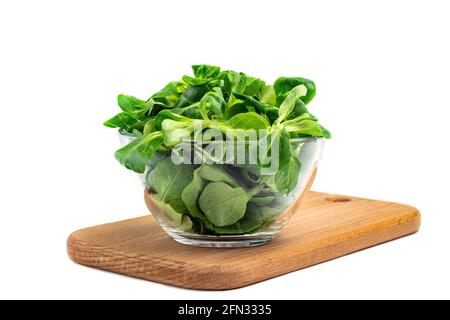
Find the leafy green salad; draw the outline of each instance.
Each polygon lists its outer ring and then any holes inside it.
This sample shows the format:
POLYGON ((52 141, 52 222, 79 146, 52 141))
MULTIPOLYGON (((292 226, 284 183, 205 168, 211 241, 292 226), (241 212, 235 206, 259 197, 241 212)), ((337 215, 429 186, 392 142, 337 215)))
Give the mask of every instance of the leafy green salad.
POLYGON ((272 86, 257 78, 233 71, 221 71, 219 67, 207 65, 193 65, 193 76, 184 75, 181 80, 171 82, 145 100, 122 94, 117 97, 121 112, 105 122, 105 126, 119 129, 120 133, 131 137, 129 143, 115 152, 116 159, 129 170, 145 174, 146 186, 160 209, 181 229, 203 234, 222 235, 251 233, 272 222, 289 204, 287 195, 295 193, 302 165, 302 152, 303 141, 319 138, 330 138, 330 134, 308 110, 306 106, 315 96, 316 88, 313 81, 298 77, 279 77, 272 86))

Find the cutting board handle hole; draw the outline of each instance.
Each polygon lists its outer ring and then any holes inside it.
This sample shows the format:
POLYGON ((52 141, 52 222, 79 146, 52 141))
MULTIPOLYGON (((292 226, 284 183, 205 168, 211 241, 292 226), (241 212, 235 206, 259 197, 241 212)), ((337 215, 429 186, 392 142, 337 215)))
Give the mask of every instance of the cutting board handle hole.
POLYGON ((333 202, 340 202, 338 203, 348 202, 352 201, 352 199, 347 197, 337 196, 331 196, 333 197, 329 197, 325 198, 326 201, 333 202))

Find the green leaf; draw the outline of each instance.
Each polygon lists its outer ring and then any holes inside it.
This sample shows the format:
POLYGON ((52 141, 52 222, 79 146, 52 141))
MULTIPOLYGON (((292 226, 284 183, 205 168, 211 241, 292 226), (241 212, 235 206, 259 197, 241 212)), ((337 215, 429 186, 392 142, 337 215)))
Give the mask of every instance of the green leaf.
POLYGON ((272 85, 266 85, 263 89, 261 95, 260 102, 263 103, 271 105, 276 105, 276 93, 272 85))
POLYGON ((243 92, 246 95, 253 97, 253 96, 257 96, 262 89, 263 89, 265 85, 264 81, 261 80, 253 77, 246 76, 245 83, 245 88, 243 92))
POLYGON ((247 192, 242 188, 234 188, 223 182, 210 182, 204 189, 199 199, 199 204, 201 209, 209 220, 215 225, 220 227, 234 224, 244 216, 248 199, 247 192))
POLYGON ((208 79, 215 78, 220 72, 220 67, 203 64, 201 65, 193 65, 192 68, 194 74, 196 78, 203 79, 208 79))
POLYGON ((248 207, 247 208, 247 214, 245 215, 251 215, 253 219, 258 220, 262 222, 265 222, 274 218, 280 214, 283 210, 279 208, 265 205, 266 206, 259 206, 252 203, 249 203, 248 207))
POLYGON ((186 75, 182 77, 183 81, 190 85, 191 86, 202 86, 208 83, 216 77, 220 72, 220 67, 213 66, 207 65, 193 65, 192 67, 195 77, 188 76, 186 75))
POLYGON ((213 224, 209 221, 200 209, 198 203, 198 199, 204 187, 205 182, 200 176, 200 167, 194 171, 194 175, 193 179, 184 189, 181 195, 181 197, 187 209, 189 214, 196 219, 201 226, 201 231, 209 230, 213 230, 214 228, 213 224))
POLYGON ((285 194, 289 193, 296 187, 298 180, 301 164, 295 156, 291 156, 288 164, 279 170, 276 174, 275 179, 275 183, 277 188, 280 193, 285 194))
POLYGON ((207 86, 205 85, 200 85, 196 86, 190 85, 187 88, 180 97, 176 106, 177 109, 183 108, 201 100, 201 99, 209 90, 207 86))
POLYGON ((182 80, 191 86, 202 86, 206 84, 212 80, 213 79, 200 79, 196 78, 186 75, 185 74, 182 78, 182 80))
POLYGON ((309 113, 304 113, 294 118, 288 119, 284 121, 283 120, 282 127, 286 127, 291 125, 295 125, 301 122, 301 121, 308 120, 317 121, 317 118, 311 114, 309 113))
POLYGON ((186 206, 186 207, 191 215, 197 218, 206 219, 205 215, 201 211, 198 205, 198 198, 204 186, 204 181, 200 176, 200 172, 201 166, 193 172, 193 178, 191 182, 184 188, 181 194, 181 198, 186 206))
POLYGON ((323 134, 323 137, 327 138, 325 139, 330 139, 332 136, 331 132, 327 129, 321 125, 320 126, 323 134))
POLYGON ((182 93, 186 90, 187 84, 183 82, 179 81, 173 81, 168 84, 160 91, 152 95, 150 100, 156 101, 155 103, 164 108, 173 108, 178 102, 182 93))
POLYGON ((147 135, 155 131, 155 119, 149 119, 145 124, 143 130, 143 135, 147 135))
POLYGON ((271 175, 265 175, 261 177, 261 186, 262 190, 267 191, 274 192, 278 192, 275 181, 275 174, 271 175))
POLYGON ((297 122, 286 125, 285 128, 287 132, 291 132, 312 136, 321 137, 323 136, 328 138, 330 135, 329 131, 324 128, 314 120, 302 120, 297 122))
POLYGON ((222 119, 224 115, 225 111, 225 102, 220 88, 215 88, 203 96, 199 103, 199 109, 201 114, 204 119, 208 119, 212 118, 217 119, 222 119))
POLYGON ((161 146, 163 142, 163 138, 162 133, 158 131, 149 134, 135 139, 129 143, 129 144, 115 152, 115 156, 118 161, 127 168, 134 171, 139 173, 143 173, 147 164, 155 151, 161 146))
POLYGON ((180 109, 174 110, 173 111, 177 112, 181 115, 188 118, 193 119, 203 119, 203 117, 200 111, 199 106, 199 102, 186 107, 180 109))
POLYGON ((299 85, 304 85, 307 89, 306 95, 300 98, 307 105, 314 97, 316 93, 316 87, 313 81, 304 78, 296 77, 281 77, 276 80, 274 84, 274 88, 276 92, 276 94, 281 100, 284 99, 284 95, 299 85))
POLYGON ((141 100, 131 96, 120 94, 118 97, 118 104, 121 109, 126 113, 127 113, 137 119, 141 120, 145 118, 149 110, 149 106, 146 101, 141 100))
POLYGON ((239 185, 238 181, 228 172, 227 171, 223 165, 209 165, 203 164, 199 169, 199 174, 201 178, 208 181, 217 182, 224 182, 234 187, 238 187, 239 185))
POLYGON ((218 78, 222 80, 224 84, 223 88, 228 96, 231 96, 231 93, 234 92, 242 93, 244 92, 247 85, 247 78, 245 74, 243 73, 239 73, 232 71, 224 71, 219 74, 218 78))
POLYGON ((306 106, 302 100, 298 99, 297 99, 294 107, 290 114, 287 118, 288 120, 293 119, 302 115, 309 112, 306 106))
POLYGON ((182 200, 181 195, 185 187, 192 181, 194 168, 192 165, 181 164, 177 165, 173 163, 171 158, 169 157, 159 163, 151 173, 148 178, 148 185, 157 192, 159 198, 166 203, 175 203, 182 200))
POLYGON ((186 138, 190 136, 193 131, 194 127, 193 126, 193 122, 190 123, 174 121, 174 120, 167 119, 162 122, 162 129, 164 138, 164 142, 165 146, 169 147, 173 147, 181 142, 186 138))
POLYGON ((104 126, 111 128, 119 128, 128 132, 132 132, 135 126, 140 121, 136 119, 130 115, 124 112, 121 112, 105 122, 104 121, 104 126))
POLYGON ((179 81, 173 81, 169 83, 165 86, 165 87, 156 93, 151 96, 151 98, 155 99, 160 98, 167 98, 173 96, 178 96, 185 90, 187 86, 183 83, 179 81))
POLYGON ((276 207, 268 206, 258 206, 253 203, 248 203, 244 217, 235 223, 229 226, 219 227, 215 227, 214 230, 219 234, 242 234, 249 233, 255 231, 265 225, 272 220, 281 213, 282 213, 285 207, 275 206, 276 207))
POLYGON ((297 99, 301 97, 306 95, 307 89, 302 83, 301 85, 294 87, 289 93, 285 99, 282 103, 279 108, 279 117, 276 121, 275 123, 278 124, 280 123, 288 117, 294 108, 296 104, 297 99))
POLYGON ((245 113, 251 111, 245 105, 241 103, 242 104, 235 104, 229 108, 226 109, 225 115, 225 119, 229 119, 236 115, 240 113, 245 113))
POLYGON ((168 202, 168 203, 176 212, 181 213, 188 213, 188 209, 187 208, 182 200, 183 199, 177 199, 169 201, 168 202))
POLYGON ((259 218, 255 217, 251 214, 245 215, 242 219, 232 225, 219 227, 218 226, 214 227, 214 231, 218 234, 226 235, 226 234, 230 235, 235 234, 244 234, 252 232, 260 228, 263 224, 259 218))
POLYGON ((283 128, 279 133, 279 167, 280 169, 285 167, 290 161, 291 156, 292 154, 290 146, 290 137, 288 131, 283 128))
POLYGON ((173 120, 179 122, 192 123, 193 120, 187 117, 182 116, 173 112, 174 111, 167 110, 163 110, 158 113, 158 114, 155 119, 155 126, 156 130, 161 130, 162 128, 162 122, 167 119, 173 120))
POLYGON ((269 120, 272 125, 276 120, 278 117, 278 108, 274 107, 273 108, 267 109, 266 116, 269 120))
POLYGON ((160 199, 158 195, 154 195, 153 194, 152 199, 154 203, 160 210, 162 212, 170 219, 173 221, 176 226, 183 230, 188 230, 192 228, 192 222, 187 215, 185 215, 177 211, 168 203, 166 203, 160 199))
POLYGON ((232 94, 238 99, 242 101, 248 105, 254 107, 259 113, 264 114, 266 113, 268 108, 262 103, 259 101, 250 96, 241 93, 235 92, 232 94))
POLYGON ((270 204, 274 199, 276 197, 272 196, 255 196, 250 199, 250 203, 251 202, 258 206, 266 206, 270 204))
MULTIPOLYGON (((159 163, 171 155, 169 153, 159 150, 158 150, 154 152, 147 164, 146 173, 147 171, 147 177, 149 173, 154 170, 154 169, 159 163)), ((148 184, 148 181, 145 182, 148 184)), ((146 185, 147 187, 149 186, 147 185, 146 185)))
POLYGON ((267 152, 264 158, 260 159, 261 165, 266 168, 272 166, 272 161, 277 160, 278 162, 278 166, 276 170, 280 169, 287 165, 291 156, 290 139, 289 133, 283 128, 274 130, 267 136, 261 139, 268 139, 267 152))
POLYGON ((237 114, 230 119, 226 121, 227 126, 233 129, 241 129, 245 130, 252 129, 257 130, 262 129, 266 129, 270 127, 270 125, 266 118, 254 112, 248 112, 246 113, 241 113, 237 114))
POLYGON ((236 173, 245 184, 250 187, 256 184, 259 184, 262 178, 261 173, 261 168, 256 164, 248 164, 235 169, 238 172, 236 173))
POLYGON ((135 137, 138 138, 142 137, 143 135, 139 130, 135 129, 134 129, 131 134, 135 137))

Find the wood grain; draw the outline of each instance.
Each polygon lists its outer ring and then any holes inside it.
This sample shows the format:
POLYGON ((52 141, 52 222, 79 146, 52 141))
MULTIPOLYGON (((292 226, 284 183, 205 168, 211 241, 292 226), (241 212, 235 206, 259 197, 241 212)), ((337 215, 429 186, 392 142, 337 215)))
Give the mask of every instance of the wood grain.
POLYGON ((168 237, 150 215, 88 228, 74 232, 68 237, 67 247, 70 258, 77 263, 130 276, 186 288, 213 290, 231 289, 241 287, 307 267, 416 232, 420 225, 420 213, 416 208, 394 203, 320 193, 310 192, 306 197, 299 211, 275 239, 260 247, 227 249, 191 247, 177 243, 168 237))

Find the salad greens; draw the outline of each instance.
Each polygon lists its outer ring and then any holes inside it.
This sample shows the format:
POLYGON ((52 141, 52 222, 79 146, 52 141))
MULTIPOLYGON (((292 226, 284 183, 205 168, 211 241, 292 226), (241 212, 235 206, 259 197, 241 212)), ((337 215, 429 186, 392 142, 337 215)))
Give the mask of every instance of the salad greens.
MULTIPOLYGON (((241 234, 251 232, 269 223, 287 207, 286 195, 294 191, 299 182, 299 174, 302 167, 302 152, 301 143, 293 148, 293 139, 315 137, 331 138, 330 132, 318 123, 318 119, 309 112, 306 106, 315 96, 316 88, 313 81, 298 77, 279 77, 272 86, 257 78, 236 71, 221 71, 219 67, 207 65, 193 65, 193 76, 184 75, 181 80, 171 82, 145 100, 122 94, 117 97, 121 112, 105 122, 105 126, 118 129, 123 134, 132 136, 131 142, 115 152, 116 159, 127 168, 138 173, 146 173, 147 188, 155 195, 155 202, 175 224, 184 230, 191 228, 199 233, 212 234, 241 234), (222 143, 215 139, 219 137, 231 136, 237 147, 243 148, 228 161, 223 161, 225 156, 213 151, 214 147, 222 143), (201 161, 174 163, 173 156, 178 147, 187 142, 192 153, 189 157, 201 156, 201 161), (256 152, 248 141, 267 141, 267 149, 262 153, 256 152), (242 134, 252 130, 258 132, 251 139, 242 134), (255 158, 255 162, 239 162, 240 157, 246 159, 255 158), (273 158, 278 164, 272 169, 273 158), (207 130, 214 130, 216 137, 211 134, 207 130)), ((179 155, 180 160, 186 160, 186 155, 179 155)))

